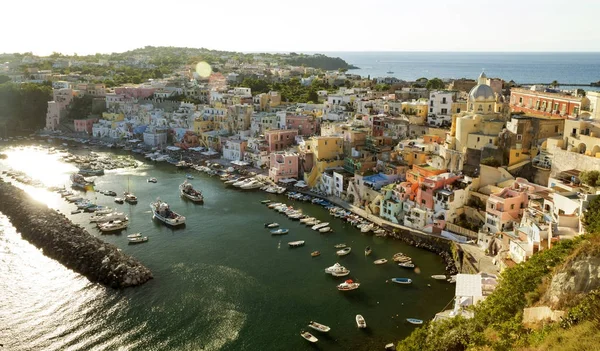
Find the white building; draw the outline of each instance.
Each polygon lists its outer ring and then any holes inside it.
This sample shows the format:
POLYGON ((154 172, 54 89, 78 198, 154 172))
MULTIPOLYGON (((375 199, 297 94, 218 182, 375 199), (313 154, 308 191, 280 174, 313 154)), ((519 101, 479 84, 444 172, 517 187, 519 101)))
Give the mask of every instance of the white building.
POLYGON ((240 161, 244 160, 244 154, 246 142, 242 140, 238 139, 228 139, 223 147, 223 158, 232 161, 240 161))
POLYGON ((446 91, 431 91, 428 103, 428 124, 433 125, 442 125, 443 122, 446 121, 446 123, 451 123, 452 108, 452 104, 455 98, 456 92, 446 91))

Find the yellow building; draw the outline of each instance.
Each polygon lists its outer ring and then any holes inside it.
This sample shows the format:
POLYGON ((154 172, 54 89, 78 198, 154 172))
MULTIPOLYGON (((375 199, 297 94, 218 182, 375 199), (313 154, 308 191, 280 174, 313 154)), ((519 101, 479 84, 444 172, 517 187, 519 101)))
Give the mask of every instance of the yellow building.
POLYGON ((214 128, 214 122, 209 120, 196 119, 193 123, 193 130, 198 134, 213 130, 214 128))
POLYGON ((418 117, 426 118, 428 111, 428 106, 427 101, 421 100, 414 100, 416 101, 404 102, 401 103, 402 108, 402 112, 407 115, 414 115, 418 117))
POLYGON ((113 122, 117 122, 122 121, 126 118, 125 117, 123 113, 113 113, 103 112, 102 115, 102 119, 104 119, 113 122))
POLYGON ((309 187, 314 187, 320 179, 323 172, 327 169, 339 167, 342 167, 344 163, 343 148, 343 141, 342 137, 326 136, 321 136, 319 137, 313 137, 307 140, 302 150, 306 157, 312 157, 312 160, 305 160, 305 165, 312 165, 312 168, 304 173, 304 178, 309 187))

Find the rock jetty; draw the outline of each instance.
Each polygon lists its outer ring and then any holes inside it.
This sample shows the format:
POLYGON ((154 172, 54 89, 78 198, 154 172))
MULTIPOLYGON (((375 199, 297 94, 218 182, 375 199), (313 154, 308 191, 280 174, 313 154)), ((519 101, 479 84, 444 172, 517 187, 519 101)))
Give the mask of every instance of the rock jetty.
POLYGON ((116 246, 106 243, 90 234, 82 227, 73 223, 65 216, 32 199, 27 193, 9 183, 0 180, 0 211, 8 217, 13 225, 21 234, 24 239, 41 249, 45 255, 56 260, 72 270, 85 276, 92 282, 98 282, 113 288, 122 288, 140 285, 153 278, 151 271, 134 258, 122 253, 116 246))

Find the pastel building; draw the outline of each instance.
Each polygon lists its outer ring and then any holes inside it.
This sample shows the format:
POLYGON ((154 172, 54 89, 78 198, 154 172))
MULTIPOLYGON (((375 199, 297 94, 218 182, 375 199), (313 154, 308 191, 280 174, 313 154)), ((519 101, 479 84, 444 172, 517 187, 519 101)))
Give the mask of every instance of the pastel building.
POLYGON ((512 187, 503 188, 500 192, 489 195, 486 206, 486 221, 484 225, 484 230, 493 233, 506 231, 513 228, 513 224, 520 222, 523 211, 528 205, 528 194, 525 188, 520 187, 518 183, 515 182, 512 187))
POLYGON ((286 130, 276 129, 274 130, 269 130, 264 133, 268 146, 268 152, 282 151, 294 144, 296 136, 298 135, 298 130, 286 130))
POLYGON ((298 154, 296 153, 280 151, 271 153, 269 162, 270 164, 269 174, 269 178, 276 182, 282 179, 289 178, 298 178, 298 154))
POLYGON ((244 160, 244 155, 247 143, 245 140, 237 139, 230 139, 226 140, 222 150, 223 154, 223 158, 228 160, 235 161, 240 161, 244 160))
POLYGON ((298 134, 301 135, 308 136, 317 134, 319 123, 315 117, 311 116, 299 115, 301 116, 293 115, 287 115, 286 118, 286 129, 293 129, 298 130, 298 134))
POLYGON ((99 120, 96 118, 88 118, 86 119, 80 119, 74 120, 74 128, 76 132, 84 132, 90 134, 92 133, 93 125, 99 120))
POLYGON ((528 89, 511 88, 510 107, 513 112, 522 112, 529 115, 558 118, 576 118, 590 110, 590 100, 586 97, 568 95, 560 92, 546 91, 539 91, 528 89))

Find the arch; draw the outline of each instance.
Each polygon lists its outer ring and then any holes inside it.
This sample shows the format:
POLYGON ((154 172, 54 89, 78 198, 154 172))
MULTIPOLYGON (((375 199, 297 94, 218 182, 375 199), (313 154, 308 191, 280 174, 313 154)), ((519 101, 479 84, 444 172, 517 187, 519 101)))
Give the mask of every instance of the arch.
POLYGON ((600 145, 596 145, 592 148, 591 155, 591 156, 595 157, 599 157, 600 149, 600 145))
POLYGON ((355 198, 354 194, 350 193, 351 194, 348 194, 347 198, 347 202, 351 204, 354 204, 355 200, 355 198))
POLYGON ((586 144, 584 143, 580 143, 578 146, 578 153, 581 154, 585 154, 586 150, 586 144))

